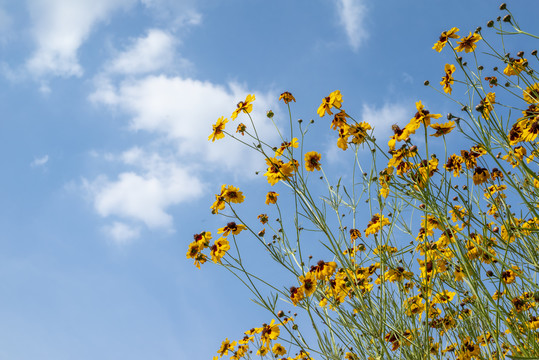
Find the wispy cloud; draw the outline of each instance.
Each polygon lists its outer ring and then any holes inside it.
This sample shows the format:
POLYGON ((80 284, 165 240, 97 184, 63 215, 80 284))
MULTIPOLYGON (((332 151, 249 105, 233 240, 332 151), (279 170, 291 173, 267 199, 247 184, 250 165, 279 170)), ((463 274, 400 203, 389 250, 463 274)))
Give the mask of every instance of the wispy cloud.
POLYGON ((340 22, 344 29, 348 38, 349 43, 353 50, 357 51, 364 40, 368 38, 368 33, 365 27, 365 19, 367 11, 368 10, 364 0, 335 0, 336 2, 340 22))
POLYGON ((48 162, 49 158, 49 156, 47 155, 45 155, 41 157, 36 157, 30 164, 31 167, 36 167, 43 166, 48 162))
POLYGON ((136 226, 129 225, 125 223, 116 221, 110 225, 103 228, 104 232, 117 244, 122 245, 129 243, 140 236, 140 228, 136 226))
POLYGON ((29 8, 33 24, 31 32, 36 44, 36 49, 33 54, 26 62, 26 68, 35 76, 51 75, 64 77, 79 76, 83 75, 83 70, 78 60, 77 52, 82 43, 86 40, 96 24, 107 19, 113 11, 132 5, 137 1, 135 0, 29 0, 29 8))

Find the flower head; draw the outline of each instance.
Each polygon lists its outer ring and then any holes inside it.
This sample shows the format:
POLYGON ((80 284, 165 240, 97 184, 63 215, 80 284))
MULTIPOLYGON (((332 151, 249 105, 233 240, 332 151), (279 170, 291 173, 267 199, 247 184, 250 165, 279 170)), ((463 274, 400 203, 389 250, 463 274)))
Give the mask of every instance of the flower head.
POLYGON ((454 49, 458 52, 463 51, 463 50, 467 53, 472 52, 476 49, 477 45, 476 44, 478 41, 482 39, 482 38, 479 34, 475 33, 473 35, 470 31, 470 34, 466 37, 461 38, 457 43, 459 45, 454 49))
POLYGON ((290 92, 286 91, 287 92, 284 92, 280 95, 279 100, 282 100, 286 103, 284 104, 288 104, 292 101, 296 102, 295 98, 294 97, 290 92))
POLYGON ((234 111, 231 116, 234 121, 240 112, 249 113, 252 111, 252 107, 253 107, 252 103, 255 99, 255 95, 249 94, 248 96, 247 94, 245 101, 240 101, 237 105, 237 107, 234 111))
POLYGON ((305 154, 304 158, 305 160, 305 166, 308 172, 309 171, 320 170, 321 168, 320 166, 321 154, 315 151, 313 151, 305 154))
POLYGON ((432 48, 438 52, 442 52, 441 51, 445 46, 450 38, 456 39, 460 37, 456 34, 459 30, 458 28, 454 27, 450 29, 450 30, 442 32, 438 41, 439 42, 436 42, 432 48))
POLYGON ((279 194, 273 191, 271 191, 266 194, 266 202, 265 200, 266 205, 272 204, 276 204, 277 200, 277 198, 279 195, 279 194))
POLYGON ((452 64, 446 64, 444 68, 445 75, 443 77, 441 82, 440 83, 443 87, 444 92, 447 93, 451 94, 452 90, 451 86, 454 82, 453 76, 452 75, 455 71, 455 66, 452 64))
POLYGON ((225 136, 223 132, 225 127, 226 122, 227 124, 227 119, 221 116, 213 126, 213 130, 212 134, 209 135, 208 140, 210 140, 213 142, 216 140, 223 138, 225 136))
POLYGON ((322 103, 318 109, 317 112, 320 117, 323 117, 326 113, 330 115, 334 115, 333 114, 330 110, 334 107, 340 109, 342 104, 342 96, 339 90, 337 90, 333 92, 328 96, 324 98, 322 103))
POLYGON ((434 123, 429 126, 435 130, 436 130, 436 133, 430 135, 430 136, 439 137, 443 135, 445 135, 449 133, 454 129, 455 125, 456 124, 452 121, 448 121, 450 122, 442 123, 444 124, 434 123))

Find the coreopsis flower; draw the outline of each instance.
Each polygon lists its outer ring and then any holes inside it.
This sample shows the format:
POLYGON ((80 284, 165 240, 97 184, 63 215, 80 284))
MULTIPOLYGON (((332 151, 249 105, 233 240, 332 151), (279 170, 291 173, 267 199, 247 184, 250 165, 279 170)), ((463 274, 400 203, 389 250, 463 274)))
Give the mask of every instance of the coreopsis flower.
POLYGON ((460 37, 456 34, 459 30, 459 29, 455 27, 454 27, 450 29, 450 30, 442 32, 439 39, 434 45, 432 48, 438 52, 442 52, 441 51, 445 46, 450 38, 458 39, 460 37))
POLYGON ((351 241, 353 241, 361 237, 361 234, 360 230, 356 229, 350 229, 350 235, 351 241))
POLYGON ((255 99, 255 95, 249 94, 248 96, 247 94, 245 101, 242 101, 238 102, 236 110, 232 113, 231 117, 234 121, 240 112, 249 113, 251 112, 253 107, 252 103, 255 99))
POLYGON ((454 82, 453 76, 452 75, 455 71, 455 66, 452 64, 446 64, 444 68, 445 73, 440 83, 443 87, 444 92, 447 93, 451 94, 452 90, 451 86, 454 82))
POLYGON ((218 234, 223 234, 222 236, 226 237, 227 236, 231 233, 235 235, 237 235, 242 231, 247 229, 246 225, 241 224, 237 224, 234 222, 229 222, 225 227, 221 228, 218 229, 218 234))
POLYGON ((333 130, 337 130, 337 129, 347 125, 346 117, 347 118, 348 116, 349 119, 349 115, 343 110, 339 111, 341 112, 335 114, 330 126, 333 130))
POLYGON ((229 243, 227 239, 223 237, 221 237, 212 245, 211 249, 211 253, 212 261, 216 263, 221 263, 221 258, 223 258, 226 253, 230 248, 230 247, 229 243))
POLYGON ((402 130, 398 125, 394 124, 392 127, 393 132, 394 130, 394 135, 391 137, 388 143, 390 150, 394 150, 396 145, 396 142, 405 140, 409 137, 409 133, 405 126, 404 130, 403 128, 402 130))
POLYGON ((495 93, 489 92, 485 98, 481 100, 480 104, 475 108, 480 112, 484 119, 488 120, 490 118, 490 114, 493 109, 493 105, 495 102, 495 93))
POLYGON ((452 120, 448 122, 442 124, 436 123, 431 124, 430 127, 437 131, 436 132, 436 133, 430 135, 430 136, 439 137, 445 135, 449 133, 455 128, 455 124, 452 120))
POLYGON ((478 357, 480 354, 480 347, 472 341, 470 337, 466 336, 462 341, 461 345, 457 348, 456 353, 457 354, 459 359, 470 359, 478 357))
POLYGON ((193 237, 195 242, 205 248, 209 247, 210 239, 211 241, 212 237, 211 232, 207 232, 205 231, 199 234, 195 234, 193 237))
POLYGON ((286 91, 287 92, 284 92, 280 95, 279 100, 282 100, 286 103, 284 104, 288 104, 292 101, 296 102, 296 100, 292 94, 290 92, 286 91))
POLYGON ((268 220, 268 215, 266 214, 261 214, 256 217, 259 219, 259 220, 263 225, 267 223, 269 219, 268 220))
POLYGON ((285 355, 287 351, 286 350, 281 344, 277 343, 273 345, 272 351, 275 356, 280 356, 285 355))
POLYGON ((263 325, 261 333, 260 339, 263 345, 268 345, 271 340, 276 340, 280 333, 280 330, 278 324, 274 324, 276 319, 272 319, 271 323, 269 325, 265 324, 263 325))
POLYGON ((456 177, 460 176, 460 173, 462 169, 462 165, 464 161, 462 158, 455 154, 452 154, 448 159, 446 164, 444 164, 444 168, 448 171, 453 171, 453 176, 456 177))
POLYGON ((349 130, 349 126, 345 124, 346 125, 344 125, 338 129, 339 135, 339 137, 337 141, 337 146, 343 150, 346 150, 348 147, 348 139, 350 136, 349 130))
POLYGON ((299 144, 298 145, 298 140, 297 138, 293 138, 291 142, 283 142, 280 147, 276 150, 275 155, 276 157, 282 155, 285 149, 292 148, 298 148, 299 144))
POLYGON ((339 90, 337 90, 333 92, 328 96, 324 98, 322 103, 319 108, 318 107, 317 114, 321 117, 323 117, 326 113, 329 115, 333 115, 332 111, 330 110, 334 107, 340 109, 342 104, 342 96, 339 90))
POLYGON ((491 77, 485 77, 485 81, 488 81, 489 83, 489 87, 492 88, 494 86, 498 86, 498 81, 497 77, 493 76, 491 77))
POLYGON ((245 197, 241 191, 238 190, 240 189, 233 186, 231 184, 222 195, 224 197, 225 201, 232 203, 241 203, 244 201, 245 197))
POLYGON ((443 304, 451 302, 456 294, 455 292, 450 292, 449 290, 445 290, 441 292, 437 294, 436 294, 433 300, 434 303, 443 304))
POLYGON ((263 357, 268 354, 270 350, 269 348, 265 346, 261 346, 258 350, 256 354, 262 357, 263 357))
POLYGON ((505 75, 510 76, 518 75, 524 70, 528 63, 527 59, 522 58, 520 59, 516 59, 510 58, 508 63, 506 67, 503 72, 505 75))
POLYGON ((318 262, 316 266, 312 266, 310 270, 310 272, 315 274, 316 275, 316 279, 321 280, 326 280, 330 278, 335 272, 337 266, 335 262, 326 262, 322 260, 318 261, 318 262))
POLYGON ((523 92, 523 99, 527 102, 532 104, 539 103, 539 83, 536 83, 526 88, 523 92))
POLYGON ((223 132, 225 128, 225 124, 227 123, 227 119, 222 116, 217 120, 216 124, 212 125, 213 129, 213 133, 209 135, 208 140, 210 140, 213 142, 216 140, 221 139, 225 136, 223 132))
POLYGON ((305 296, 310 296, 316 291, 317 285, 317 281, 314 273, 312 272, 308 272, 303 277, 303 275, 299 277, 299 281, 302 283, 301 287, 305 296))
POLYGON ((306 153, 304 157, 306 170, 309 171, 320 170, 321 168, 320 159, 321 161, 321 154, 315 151, 311 151, 311 152, 306 153))
POLYGON ((373 129, 369 123, 365 122, 362 122, 355 125, 351 125, 348 129, 348 131, 349 135, 353 137, 351 142, 357 145, 362 144, 365 140, 367 137, 367 130, 373 129))
POLYGON ((471 31, 470 33, 467 37, 463 37, 457 42, 458 46, 455 49, 455 51, 459 52, 464 50, 467 53, 472 52, 476 49, 477 45, 476 43, 483 38, 477 33, 472 34, 471 31))
POLYGON ((291 287, 290 290, 290 298, 295 306, 301 301, 304 299, 304 289, 302 288, 291 287))
POLYGON ((267 158, 266 163, 268 166, 267 172, 264 174, 267 178, 269 184, 273 186, 280 180, 284 180, 290 177, 297 168, 296 160, 292 160, 285 164, 281 159, 275 158, 267 158))
POLYGON ((220 348, 217 352, 222 358, 223 355, 227 355, 229 350, 232 351, 233 351, 236 344, 236 340, 231 343, 226 337, 225 341, 223 341, 220 348))
POLYGON ((501 277, 502 281, 506 284, 510 284, 515 282, 517 274, 512 270, 510 269, 501 273, 501 277))
POLYGON ((236 133, 240 133, 243 137, 246 130, 246 125, 242 123, 240 123, 237 128, 236 131, 236 133))
POLYGON ((266 205, 272 204, 276 204, 277 200, 277 198, 279 195, 279 194, 273 191, 271 191, 266 194, 266 202, 265 200, 266 205))
POLYGON ((419 315, 421 318, 421 314, 426 310, 426 308, 425 304, 422 298, 418 295, 414 296, 406 299, 405 300, 403 304, 403 308, 405 309, 405 314, 408 316, 419 315))
POLYGON ((391 282, 400 282, 404 280, 405 279, 409 280, 413 277, 413 273, 409 271, 408 271, 403 267, 400 266, 395 268, 390 269, 384 274, 384 278, 391 282))
POLYGON ((375 234, 381 231, 382 227, 389 225, 390 223, 389 219, 388 219, 382 215, 378 214, 375 214, 371 219, 367 227, 364 232, 365 232, 366 237, 372 234, 375 234))
POLYGON ((425 123, 425 126, 429 126, 431 122, 431 119, 437 119, 443 116, 440 114, 430 114, 429 110, 424 109, 424 106, 421 101, 415 103, 417 111, 415 115, 405 127, 406 131, 410 134, 414 134, 416 130, 420 127, 421 123, 425 123))

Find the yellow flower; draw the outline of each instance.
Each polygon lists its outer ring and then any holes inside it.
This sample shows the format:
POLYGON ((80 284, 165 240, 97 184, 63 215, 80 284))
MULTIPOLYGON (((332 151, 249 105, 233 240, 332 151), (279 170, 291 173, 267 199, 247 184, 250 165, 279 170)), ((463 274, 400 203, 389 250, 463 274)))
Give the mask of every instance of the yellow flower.
POLYGON ((526 102, 531 103, 539 103, 539 83, 536 83, 532 85, 528 87, 527 87, 525 91, 523 91, 523 97, 526 102))
POLYGON ((231 203, 241 203, 244 201, 245 197, 241 191, 238 190, 240 189, 233 186, 231 184, 222 195, 224 197, 225 201, 227 201, 231 203))
POLYGON ((252 107, 253 107, 252 103, 255 99, 255 95, 250 94, 246 96, 246 100, 245 101, 241 101, 237 104, 237 108, 234 111, 231 116, 234 121, 240 112, 242 111, 245 113, 249 113, 252 111, 252 107))
POLYGON ((322 168, 320 166, 321 154, 315 151, 313 151, 305 154, 304 158, 305 160, 305 166, 307 171, 321 170, 320 169, 322 168))
POLYGON ((330 111, 334 107, 340 109, 340 108, 342 104, 342 96, 339 90, 337 90, 333 92, 328 96, 324 98, 322 103, 318 109, 317 112, 320 117, 322 117, 327 113, 328 115, 332 115, 334 114, 330 111))
POLYGON ((211 253, 212 261, 216 263, 221 263, 221 259, 226 253, 230 248, 230 247, 229 243, 227 239, 223 237, 220 237, 214 244, 211 248, 211 253))
POLYGON ((286 350, 281 344, 277 343, 273 346, 272 351, 275 356, 280 356, 285 355, 287 351, 286 350))
POLYGON ((490 118, 490 114, 493 109, 493 105, 495 102, 495 93, 491 92, 489 92, 486 97, 482 99, 480 103, 476 109, 481 112, 481 114, 484 118, 488 120, 490 118))
POLYGON ((274 324, 275 320, 273 318, 271 322, 269 325, 265 324, 263 326, 261 333, 260 339, 263 345, 268 345, 268 343, 272 340, 276 340, 280 333, 280 330, 278 324, 274 324))
POLYGON ((475 185, 478 185, 483 183, 489 180, 490 176, 490 174, 487 169, 479 167, 476 167, 474 171, 473 177, 473 181, 475 185))
POLYGON ((436 42, 432 48, 438 52, 442 52, 441 51, 445 46, 450 38, 456 39, 460 37, 456 34, 459 30, 458 28, 454 27, 450 29, 450 30, 442 32, 438 41, 439 42, 436 42))
POLYGON ((279 194, 273 191, 271 191, 266 194, 266 202, 265 200, 266 205, 272 204, 276 204, 277 200, 277 196, 278 198, 279 194))
POLYGON ((259 220, 263 225, 267 223, 268 221, 268 215, 266 214, 261 214, 257 217, 259 220))
POLYGON ((510 57, 509 62, 503 72, 505 75, 510 76, 517 75, 524 70, 528 62, 527 60, 523 58, 515 60, 511 58, 510 57))
POLYGON ((466 53, 473 52, 476 48, 477 47, 476 42, 477 42, 483 38, 478 34, 476 33, 472 34, 470 31, 470 34, 466 37, 461 38, 457 43, 459 45, 454 49, 458 52, 463 51, 463 49, 466 53))
POLYGON ((455 154, 452 154, 448 159, 446 164, 444 164, 444 168, 448 171, 453 171, 453 176, 457 178, 460 174, 461 169, 462 171, 462 165, 464 161, 462 158, 455 154))
POLYGON ((296 102, 296 100, 293 95, 289 92, 284 92, 280 95, 279 100, 282 100, 286 103, 284 104, 288 104, 292 101, 296 102))
POLYGON ((378 214, 375 214, 372 218, 364 232, 367 237, 371 234, 375 234, 379 232, 382 228, 384 226, 386 226, 390 224, 390 223, 389 219, 388 219, 382 215, 378 214))
POLYGON ((218 234, 223 234, 224 237, 228 236, 232 231, 232 234, 237 235, 242 231, 247 229, 246 225, 241 224, 237 224, 234 222, 229 222, 225 227, 221 228, 218 229, 218 234))
POLYGON ((225 340, 226 341, 223 341, 220 348, 217 352, 220 356, 227 355, 229 350, 232 351, 234 350, 234 346, 236 345, 236 341, 235 341, 231 343, 230 342, 227 337, 225 340))
POLYGON ((246 130, 246 125, 242 123, 240 123, 237 128, 236 131, 236 133, 240 133, 243 137, 246 130))
POLYGON ((297 138, 293 138, 291 142, 283 142, 280 147, 276 150, 275 155, 276 157, 282 155, 285 149, 291 148, 298 148, 299 144, 298 145, 298 140, 297 138))
POLYGON ((304 299, 304 288, 300 287, 301 288, 291 287, 290 290, 290 298, 295 306, 301 301, 304 299))
POLYGON ((435 303, 443 304, 446 303, 451 302, 456 294, 455 292, 451 292, 447 290, 444 290, 436 295, 433 301, 435 303))
POLYGON ((317 281, 314 273, 313 272, 309 272, 304 275, 306 276, 300 276, 298 280, 302 283, 301 288, 303 288, 305 296, 310 296, 315 292, 317 285, 317 281))
POLYGON ((224 130, 226 122, 227 124, 227 119, 223 117, 220 117, 217 121, 217 123, 213 125, 213 131, 208 138, 209 141, 210 139, 213 143, 216 140, 223 138, 225 136, 223 132, 224 130))
POLYGON ((443 87, 444 92, 447 93, 451 94, 452 90, 451 86, 454 82, 452 75, 455 71, 455 66, 451 64, 446 64, 444 68, 445 74, 442 79, 440 83, 443 87))
POLYGON ((432 136, 439 137, 445 135, 449 133, 454 129, 455 125, 456 124, 452 121, 448 121, 450 122, 442 123, 444 124, 434 123, 429 126, 435 130, 436 130, 436 133, 429 135, 432 136))

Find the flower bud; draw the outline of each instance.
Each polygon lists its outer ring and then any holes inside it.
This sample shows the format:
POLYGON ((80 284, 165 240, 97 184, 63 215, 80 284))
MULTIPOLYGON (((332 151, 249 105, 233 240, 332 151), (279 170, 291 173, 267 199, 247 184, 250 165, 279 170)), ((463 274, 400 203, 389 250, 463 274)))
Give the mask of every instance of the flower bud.
POLYGON ((506 10, 506 3, 502 3, 499 7, 500 10, 506 10))
POLYGON ((424 85, 427 86, 431 83, 427 80, 425 82, 424 80, 424 85))
POLYGON ((504 16, 502 20, 505 22, 511 22, 511 15, 508 14, 504 16))
POLYGON ((517 56, 522 58, 524 56, 524 52, 523 51, 519 51, 517 54, 517 56))
POLYGON ((489 20, 487 23, 487 27, 491 28, 492 27, 494 26, 494 22, 493 20, 489 20))
POLYGON ((272 110, 268 110, 270 111, 267 111, 267 117, 271 119, 272 117, 273 119, 274 114, 272 110))
POLYGON ((484 68, 481 64, 479 67, 478 65, 478 70, 480 70, 480 71, 484 69, 484 68))
POLYGON ((537 54, 537 50, 532 50, 531 54, 532 56, 536 56, 537 54))
POLYGON ((482 29, 480 26, 475 29, 475 33, 480 33, 482 29))

